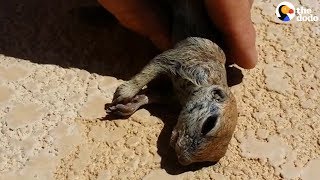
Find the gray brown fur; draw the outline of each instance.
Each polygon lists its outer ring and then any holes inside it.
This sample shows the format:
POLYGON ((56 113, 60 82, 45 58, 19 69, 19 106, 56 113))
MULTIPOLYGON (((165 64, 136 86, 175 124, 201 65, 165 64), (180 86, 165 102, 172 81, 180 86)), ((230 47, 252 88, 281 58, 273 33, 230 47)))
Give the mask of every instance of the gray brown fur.
POLYGON ((222 50, 214 43, 210 40, 204 38, 194 37, 189 37, 177 43, 173 49, 166 51, 157 56, 146 65, 143 70, 130 80, 119 86, 115 93, 113 102, 114 106, 109 110, 112 112, 127 111, 131 114, 141 105, 148 103, 148 99, 139 97, 142 101, 128 111, 127 107, 137 102, 132 101, 140 90, 152 80, 161 74, 166 74, 172 79, 173 85, 182 107, 176 126, 173 130, 170 145, 175 149, 180 163, 186 165, 195 162, 211 161, 216 162, 225 155, 228 145, 236 126, 237 120, 237 109, 235 99, 228 87, 225 68, 225 56, 222 50))

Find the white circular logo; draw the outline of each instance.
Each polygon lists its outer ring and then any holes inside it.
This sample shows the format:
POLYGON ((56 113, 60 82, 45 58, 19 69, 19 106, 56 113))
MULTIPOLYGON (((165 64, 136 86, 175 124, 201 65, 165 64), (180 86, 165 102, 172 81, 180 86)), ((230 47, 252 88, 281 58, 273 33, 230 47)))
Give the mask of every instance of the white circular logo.
POLYGON ((291 20, 295 17, 295 7, 289 2, 283 2, 279 4, 276 9, 276 14, 279 19, 285 22, 287 22, 291 20))

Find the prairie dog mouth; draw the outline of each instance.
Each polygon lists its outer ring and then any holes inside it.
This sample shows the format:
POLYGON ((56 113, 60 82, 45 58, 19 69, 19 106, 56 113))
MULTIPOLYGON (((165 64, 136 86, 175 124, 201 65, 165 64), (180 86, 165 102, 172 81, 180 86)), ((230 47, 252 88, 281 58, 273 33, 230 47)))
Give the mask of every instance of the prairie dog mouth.
POLYGON ((179 162, 180 164, 185 166, 191 164, 193 162, 189 152, 185 149, 184 145, 182 145, 181 140, 183 139, 179 139, 179 133, 174 131, 171 137, 170 146, 175 149, 176 154, 179 162))
POLYGON ((172 133, 170 141, 170 146, 175 150, 178 160, 180 164, 185 166, 190 164, 194 162, 193 161, 190 154, 185 148, 182 141, 183 141, 183 138, 179 137, 184 133, 182 133, 177 130, 173 130, 172 133))
POLYGON ((174 148, 178 158, 179 163, 183 165, 188 165, 192 163, 193 161, 191 159, 189 152, 188 152, 184 149, 182 148, 180 143, 176 142, 174 148))
POLYGON ((178 159, 179 163, 185 166, 191 164, 193 162, 190 158, 188 154, 183 153, 183 154, 178 155, 178 159))

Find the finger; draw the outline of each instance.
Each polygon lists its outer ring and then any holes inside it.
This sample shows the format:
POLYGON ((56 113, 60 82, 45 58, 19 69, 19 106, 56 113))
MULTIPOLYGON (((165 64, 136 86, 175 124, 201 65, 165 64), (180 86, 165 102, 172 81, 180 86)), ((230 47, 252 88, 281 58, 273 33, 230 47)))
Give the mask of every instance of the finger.
POLYGON ((251 8, 254 0, 249 0, 249 4, 251 8))
POLYGON ((205 0, 205 1, 209 16, 210 16, 213 22, 217 27, 223 34, 227 49, 225 49, 227 56, 232 61, 242 67, 248 69, 252 68, 256 65, 257 61, 257 54, 255 44, 255 30, 251 21, 251 16, 250 12, 251 6, 251 0, 240 0, 236 1, 232 0, 205 0))
POLYGON ((162 50, 166 50, 172 47, 170 38, 169 21, 168 15, 164 12, 160 5, 159 5, 161 1, 137 0, 98 0, 101 5, 103 6, 117 18, 121 24, 130 29, 150 39, 156 46, 162 50))

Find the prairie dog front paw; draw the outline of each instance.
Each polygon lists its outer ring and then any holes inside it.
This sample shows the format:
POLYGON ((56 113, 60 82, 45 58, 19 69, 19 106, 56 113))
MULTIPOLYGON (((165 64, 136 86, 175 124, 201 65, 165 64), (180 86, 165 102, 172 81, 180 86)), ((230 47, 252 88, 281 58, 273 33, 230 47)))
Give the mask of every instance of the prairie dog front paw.
POLYGON ((139 91, 140 89, 135 84, 130 81, 127 81, 119 86, 116 90, 114 94, 113 100, 112 103, 126 103, 130 101, 139 91))
POLYGON ((107 112, 110 114, 112 114, 123 117, 129 116, 133 114, 135 112, 142 106, 148 104, 149 100, 147 96, 145 95, 136 95, 135 97, 131 99, 132 100, 127 103, 123 104, 119 103, 120 104, 115 104, 112 106, 108 107, 107 112))

